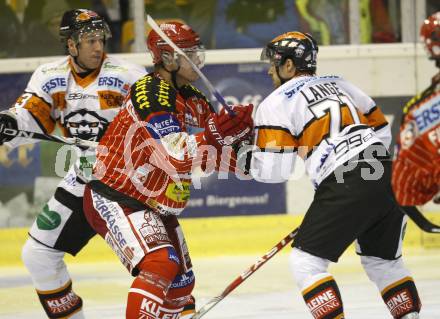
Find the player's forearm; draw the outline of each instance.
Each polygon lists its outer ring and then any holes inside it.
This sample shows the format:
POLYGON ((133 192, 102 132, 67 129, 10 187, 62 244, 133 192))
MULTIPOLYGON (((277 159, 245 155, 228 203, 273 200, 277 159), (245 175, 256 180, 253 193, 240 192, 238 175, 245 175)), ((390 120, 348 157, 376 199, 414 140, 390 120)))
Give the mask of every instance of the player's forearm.
MULTIPOLYGON (((9 110, 2 112, 2 113, 12 117, 16 120, 17 129, 20 130, 35 132, 40 133, 45 133, 38 124, 37 122, 27 110, 24 109, 16 111, 9 110)), ((10 140, 4 143, 8 148, 15 148, 21 145, 37 143, 40 140, 26 138, 22 137, 15 137, 10 140)))
POLYGON ((250 173, 252 177, 256 180, 260 182, 269 183, 279 183, 284 182, 288 180, 292 172, 295 165, 296 157, 296 153, 276 153, 263 151, 259 150, 254 152, 252 156, 250 168, 250 173))

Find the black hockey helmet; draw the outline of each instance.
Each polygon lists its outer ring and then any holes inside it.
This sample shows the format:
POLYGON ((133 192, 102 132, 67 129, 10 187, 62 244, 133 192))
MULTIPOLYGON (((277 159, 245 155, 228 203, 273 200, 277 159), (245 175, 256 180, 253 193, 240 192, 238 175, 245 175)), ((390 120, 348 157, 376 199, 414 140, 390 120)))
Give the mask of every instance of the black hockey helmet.
POLYGON ((102 31, 105 39, 106 40, 111 37, 111 32, 108 25, 103 18, 93 11, 86 9, 74 9, 72 10, 66 11, 63 15, 60 26, 59 33, 62 42, 67 43, 67 39, 71 38, 78 43, 82 34, 91 32, 102 31))
POLYGON ((316 72, 318 47, 317 43, 310 34, 294 31, 281 34, 268 43, 261 53, 261 61, 268 61, 275 64, 277 67, 285 63, 288 58, 292 59, 296 68, 300 71, 316 72))

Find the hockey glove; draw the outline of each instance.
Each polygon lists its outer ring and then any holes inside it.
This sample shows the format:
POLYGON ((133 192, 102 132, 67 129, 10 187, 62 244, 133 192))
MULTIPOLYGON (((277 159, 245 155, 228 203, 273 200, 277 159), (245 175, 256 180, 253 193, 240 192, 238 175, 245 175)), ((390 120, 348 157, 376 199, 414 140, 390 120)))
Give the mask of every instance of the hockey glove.
POLYGON ((231 146, 249 138, 252 133, 253 127, 252 113, 253 105, 252 104, 245 106, 236 106, 233 108, 235 115, 230 115, 223 108, 219 114, 212 113, 207 117, 205 128, 205 139, 208 144, 212 145, 218 149, 220 149, 224 146, 231 146))
POLYGON ((8 135, 4 134, 4 130, 7 129, 13 129, 17 130, 18 128, 17 120, 12 116, 8 114, 4 113, 0 113, 0 145, 2 145, 7 142, 8 142, 14 138, 13 136, 8 135))

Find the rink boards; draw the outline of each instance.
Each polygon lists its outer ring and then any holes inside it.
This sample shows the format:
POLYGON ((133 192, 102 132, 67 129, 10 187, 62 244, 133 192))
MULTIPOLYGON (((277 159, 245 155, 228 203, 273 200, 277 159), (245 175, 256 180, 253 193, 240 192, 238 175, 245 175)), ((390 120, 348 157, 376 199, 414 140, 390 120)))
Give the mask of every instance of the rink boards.
MULTIPOLYGON (((188 218, 180 220, 184 231, 192 257, 211 257, 227 255, 249 255, 265 253, 291 231, 300 224, 302 216, 294 215, 266 215, 262 216, 213 217, 207 218, 188 218)), ((20 254, 21 248, 27 237, 27 228, 6 228, 0 230, 0 242, 2 242, 2 257, 0 261, 0 266, 21 265, 20 254)), ((68 256, 68 260, 80 263, 110 260, 117 259, 101 237, 95 236, 76 258, 68 256)), ((440 248, 440 234, 429 234, 421 230, 409 220, 404 241, 404 247, 418 248, 423 249, 440 248)), ((426 217, 433 222, 440 224, 440 214, 432 213, 426 213, 426 217)))

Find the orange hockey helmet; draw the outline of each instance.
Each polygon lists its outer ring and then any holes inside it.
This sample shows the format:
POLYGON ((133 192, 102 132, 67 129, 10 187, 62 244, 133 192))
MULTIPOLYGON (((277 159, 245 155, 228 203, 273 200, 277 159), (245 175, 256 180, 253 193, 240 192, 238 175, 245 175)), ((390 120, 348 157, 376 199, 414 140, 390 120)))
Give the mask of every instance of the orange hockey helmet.
MULTIPOLYGON (((200 37, 190 26, 176 21, 172 21, 160 24, 160 28, 171 40, 175 45, 181 49, 200 67, 204 65, 204 48, 201 42, 200 37)), ((153 63, 156 64, 163 62, 163 53, 168 52, 174 55, 174 50, 153 30, 151 30, 148 35, 147 42, 147 46, 153 58, 153 63)))
POLYGON ((429 57, 431 59, 437 60, 440 59, 440 11, 433 14, 426 19, 424 21, 422 25, 420 30, 420 34, 421 38, 425 45, 426 50, 428 51, 429 57))

